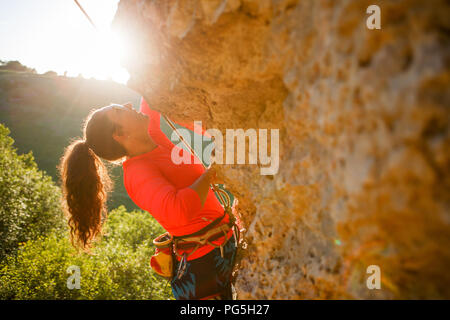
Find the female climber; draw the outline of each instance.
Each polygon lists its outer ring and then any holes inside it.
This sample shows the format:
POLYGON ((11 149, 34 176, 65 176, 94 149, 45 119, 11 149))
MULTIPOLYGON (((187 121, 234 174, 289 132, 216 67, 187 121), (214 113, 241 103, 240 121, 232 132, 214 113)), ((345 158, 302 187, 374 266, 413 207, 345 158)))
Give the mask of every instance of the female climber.
POLYGON ((204 168, 202 164, 193 160, 194 155, 182 155, 187 151, 174 145, 160 129, 160 114, 149 107, 142 98, 140 112, 135 111, 131 104, 119 105, 115 104, 91 111, 85 121, 83 128, 83 139, 74 140, 66 149, 59 166, 63 192, 63 206, 68 218, 72 244, 86 250, 92 246, 92 241, 99 235, 106 216, 106 199, 111 184, 106 168, 101 159, 117 164, 122 163, 125 189, 135 204, 152 215, 173 238, 189 236, 190 240, 173 249, 174 255, 171 281, 172 291, 176 299, 232 299, 231 286, 231 276, 236 250, 237 241, 232 224, 233 218, 226 214, 210 186, 217 179, 214 167, 204 168), (181 156, 192 157, 190 163, 175 164, 170 156, 174 147, 181 156))

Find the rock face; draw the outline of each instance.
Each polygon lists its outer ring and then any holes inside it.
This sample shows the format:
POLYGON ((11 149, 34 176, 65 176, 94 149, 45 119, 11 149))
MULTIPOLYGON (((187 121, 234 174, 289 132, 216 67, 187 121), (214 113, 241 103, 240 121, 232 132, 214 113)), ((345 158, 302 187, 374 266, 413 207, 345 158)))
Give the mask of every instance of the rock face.
POLYGON ((239 299, 382 298, 450 298, 450 214, 449 210, 450 184, 449 133, 450 81, 450 6, 448 1, 282 0, 121 0, 113 25, 128 38, 131 54, 125 64, 131 75, 128 85, 143 95, 152 107, 177 121, 201 120, 204 128, 216 128, 225 133, 226 128, 280 129, 279 172, 274 175, 260 175, 260 164, 222 165, 227 187, 239 200, 239 210, 246 228, 247 249, 243 253, 235 285, 239 299), (376 3, 381 9, 381 30, 366 28, 367 7, 376 3), (379 266, 381 274, 381 289, 368 290, 366 281, 371 276, 366 269, 371 265, 379 266))

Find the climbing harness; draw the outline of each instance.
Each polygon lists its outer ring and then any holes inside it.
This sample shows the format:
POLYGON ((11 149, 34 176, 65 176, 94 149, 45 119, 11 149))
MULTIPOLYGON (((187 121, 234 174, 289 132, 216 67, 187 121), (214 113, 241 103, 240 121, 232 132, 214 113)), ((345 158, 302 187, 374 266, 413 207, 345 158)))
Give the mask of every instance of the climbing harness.
MULTIPOLYGON (((183 276, 186 269, 187 260, 196 250, 205 245, 210 245, 216 248, 219 248, 221 257, 224 258, 224 247, 230 239, 227 237, 229 229, 233 229, 233 235, 236 235, 236 230, 235 219, 231 211, 230 201, 227 201, 225 207, 224 214, 199 231, 191 234, 177 237, 173 236, 173 251, 174 255, 180 258, 179 266, 176 275, 179 280, 183 276), (223 236, 224 240, 221 245, 217 245, 212 242, 223 236), (226 224, 218 224, 224 219, 227 214, 229 217, 229 222, 226 224), (192 250, 188 253, 184 252, 181 256, 178 252, 178 250, 183 250, 185 251, 192 250)), ((236 248, 238 243, 237 236, 234 236, 236 246, 236 248)), ((221 192, 227 193, 221 189, 217 189, 221 192)), ((229 199, 228 195, 225 197, 229 199)))
POLYGON ((240 238, 240 233, 235 221, 236 221, 231 209, 230 198, 226 192, 221 189, 217 189, 218 193, 223 195, 226 200, 225 205, 224 214, 200 230, 191 234, 180 236, 172 236, 167 232, 159 236, 153 240, 156 249, 150 260, 150 264, 153 270, 159 275, 168 279, 171 279, 176 276, 179 280, 183 276, 186 270, 186 265, 188 257, 192 255, 196 250, 205 245, 209 245, 220 249, 221 257, 224 258, 224 247, 230 239, 227 238, 228 232, 231 228, 233 233, 236 247, 237 249, 240 238), (217 245, 212 242, 224 236, 224 241, 221 245, 217 245), (219 224, 228 214, 230 221, 226 224, 219 224), (173 267, 178 256, 180 259, 176 273, 173 267), (189 253, 180 254, 178 250, 189 251, 189 253))
MULTIPOLYGON (((174 259, 180 257, 180 262, 176 274, 179 279, 185 273, 187 258, 193 254, 197 249, 207 244, 220 249, 221 255, 223 259, 223 247, 228 243, 227 233, 232 228, 236 246, 237 247, 238 242, 238 233, 236 230, 235 220, 232 214, 228 195, 226 195, 227 200, 225 209, 223 215, 213 221, 205 227, 194 233, 182 236, 173 236, 168 232, 162 234, 153 240, 156 249, 150 260, 150 264, 153 270, 158 274, 163 277, 170 279, 174 276, 173 273, 174 259), (217 245, 212 242, 218 239, 224 235, 224 241, 221 245, 217 245), (228 214, 229 217, 229 223, 218 225, 228 214), (193 250, 188 253, 179 254, 178 250, 186 250, 193 250)), ((227 193, 219 188, 219 192, 227 193)))

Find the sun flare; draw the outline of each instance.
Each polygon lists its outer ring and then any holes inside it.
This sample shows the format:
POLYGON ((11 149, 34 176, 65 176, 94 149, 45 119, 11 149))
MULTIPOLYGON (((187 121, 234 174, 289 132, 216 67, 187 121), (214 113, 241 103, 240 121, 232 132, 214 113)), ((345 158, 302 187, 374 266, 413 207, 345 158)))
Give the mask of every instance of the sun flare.
MULTIPOLYGON (((110 25, 113 18, 112 11, 104 10, 105 2, 89 1, 82 4, 89 15, 95 20, 96 28, 92 27, 92 32, 85 34, 84 39, 85 44, 81 49, 82 52, 76 52, 71 61, 79 61, 79 57, 83 57, 81 63, 74 63, 73 68, 75 71, 78 67, 82 75, 86 77, 92 77, 98 79, 108 79, 123 83, 126 83, 129 77, 128 72, 121 66, 120 61, 123 59, 126 52, 124 43, 118 33, 113 30, 110 25)), ((85 25, 91 26, 86 18, 85 25)), ((79 15, 83 14, 80 10, 79 15)), ((79 9, 74 6, 74 9, 79 9)))
POLYGON ((0 59, 4 61, 17 60, 28 67, 36 69, 38 73, 44 73, 48 71, 55 71, 60 75, 64 75, 76 77, 80 75, 85 78, 108 79, 125 84, 129 77, 128 72, 121 65, 120 61, 126 53, 126 48, 120 38, 111 27, 111 23, 114 17, 119 0, 77 0, 93 21, 96 27, 94 28, 77 5, 73 0, 58 1, 54 0, 19 0, 0 4, 0 35, 2 51, 0 59))
MULTIPOLYGON (((97 79, 110 79, 122 83, 126 83, 129 77, 128 73, 120 64, 121 58, 126 54, 123 43, 117 34, 110 30, 103 30, 94 32, 87 46, 88 50, 85 52, 82 66, 80 66, 81 72, 85 77, 93 77, 97 79)), ((78 61, 77 57, 74 57, 73 61, 78 61)), ((78 66, 75 65, 73 67, 75 71, 78 66)))

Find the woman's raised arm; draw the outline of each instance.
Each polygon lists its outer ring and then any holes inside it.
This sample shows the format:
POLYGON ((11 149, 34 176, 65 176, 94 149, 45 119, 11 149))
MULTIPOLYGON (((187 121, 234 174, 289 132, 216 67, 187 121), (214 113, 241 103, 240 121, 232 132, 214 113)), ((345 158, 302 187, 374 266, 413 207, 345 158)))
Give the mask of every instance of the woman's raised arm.
POLYGON ((215 174, 215 170, 206 170, 192 185, 182 189, 178 189, 165 178, 156 167, 149 165, 141 170, 127 173, 127 175, 133 174, 133 177, 129 177, 125 180, 132 182, 126 186, 129 194, 133 201, 141 208, 151 213, 157 221, 164 225, 171 224, 175 221, 182 224, 188 224, 190 220, 196 216, 203 207, 209 191, 209 185, 215 174))

